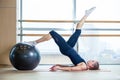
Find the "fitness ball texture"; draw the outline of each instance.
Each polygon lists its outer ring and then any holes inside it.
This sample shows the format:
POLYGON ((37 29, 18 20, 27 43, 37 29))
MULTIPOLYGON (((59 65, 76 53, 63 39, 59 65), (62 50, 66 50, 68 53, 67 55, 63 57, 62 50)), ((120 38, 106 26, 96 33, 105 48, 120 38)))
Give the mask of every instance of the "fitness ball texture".
POLYGON ((9 58, 11 63, 16 69, 21 70, 32 70, 37 67, 40 61, 40 54, 36 47, 25 43, 17 43, 17 44, 13 46, 10 52, 9 58))

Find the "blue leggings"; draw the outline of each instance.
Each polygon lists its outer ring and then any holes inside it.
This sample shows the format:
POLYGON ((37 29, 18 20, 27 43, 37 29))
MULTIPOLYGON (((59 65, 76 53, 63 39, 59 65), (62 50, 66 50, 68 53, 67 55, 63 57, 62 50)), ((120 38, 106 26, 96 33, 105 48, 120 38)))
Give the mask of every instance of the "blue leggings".
POLYGON ((50 35, 51 35, 55 42, 58 46, 62 54, 68 56, 74 65, 76 65, 81 62, 85 62, 85 61, 73 48, 75 45, 81 33, 81 30, 80 29, 76 29, 76 30, 71 36, 67 42, 63 39, 63 37, 56 32, 52 30, 51 32, 50 30, 50 35))

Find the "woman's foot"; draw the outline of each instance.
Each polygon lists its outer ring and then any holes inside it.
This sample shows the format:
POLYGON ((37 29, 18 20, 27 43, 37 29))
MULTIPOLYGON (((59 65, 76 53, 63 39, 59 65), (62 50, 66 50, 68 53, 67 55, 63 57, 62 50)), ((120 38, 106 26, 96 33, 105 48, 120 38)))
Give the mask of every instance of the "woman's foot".
POLYGON ((85 11, 85 14, 82 18, 78 23, 76 27, 76 29, 81 29, 82 28, 85 21, 90 14, 94 11, 96 7, 93 7, 85 11))
POLYGON ((30 41, 26 42, 23 42, 34 46, 38 43, 36 41, 30 41))
POLYGON ((85 11, 85 15, 88 16, 90 15, 88 14, 91 14, 96 8, 97 7, 93 7, 85 11))

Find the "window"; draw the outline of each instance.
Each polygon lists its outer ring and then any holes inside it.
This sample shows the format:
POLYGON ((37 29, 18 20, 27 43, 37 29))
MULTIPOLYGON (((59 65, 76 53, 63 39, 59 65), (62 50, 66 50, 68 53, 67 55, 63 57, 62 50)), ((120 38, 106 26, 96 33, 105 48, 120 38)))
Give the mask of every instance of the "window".
MULTIPOLYGON (((82 33, 75 48, 79 53, 79 54, 87 60, 88 59, 97 59, 102 64, 120 64, 119 59, 120 61, 120 42, 119 44, 120 38, 120 18, 119 14, 120 14, 119 8, 120 6, 119 5, 120 1, 118 0, 18 0, 18 11, 17 9, 18 17, 18 21, 17 28, 18 30, 17 35, 18 33, 17 40, 19 42, 30 41, 35 40, 41 37, 42 34, 46 34, 47 33, 51 30, 53 29, 60 33, 61 34, 67 35, 71 35, 73 31, 74 26, 76 25, 76 21, 79 21, 83 15, 85 10, 93 6, 96 6, 96 10, 89 16, 83 28, 82 29, 82 33)), ((58 48, 54 42, 52 38, 50 41, 39 44, 37 46, 42 54, 51 54, 55 55, 60 53, 58 48)), ((67 40, 70 36, 65 36, 63 37, 67 40)))
MULTIPOLYGON (((21 7, 19 8, 21 8, 20 12, 22 16, 20 18, 23 20, 72 20, 73 18, 73 1, 71 0, 20 0, 21 7)), ((29 22, 21 22, 22 28, 22 34, 45 34, 49 32, 49 31, 53 29, 57 31, 62 34, 62 33, 64 34, 68 34, 72 33, 73 27, 73 23, 56 23, 50 22, 52 23, 46 22, 31 22, 27 21, 29 22)), ((55 54, 59 52, 57 47, 54 43, 53 40, 51 40, 48 42, 42 43, 38 45, 41 52, 41 54, 55 54), (45 47, 48 47, 51 46, 49 49, 45 47), (45 45, 47 46, 44 46, 45 45)), ((23 36, 21 37, 23 42, 25 41, 34 40, 39 38, 42 36, 23 36)), ((65 37, 66 39, 68 38, 66 37, 65 37)), ((19 29, 20 31, 20 28, 19 29)))
POLYGON ((120 20, 120 15, 119 17, 120 12, 118 8, 119 4, 119 0, 81 0, 76 0, 76 11, 77 21, 82 16, 85 9, 93 5, 97 7, 95 11, 89 16, 87 20, 93 21, 93 23, 86 23, 84 26, 82 33, 83 35, 87 34, 92 36, 84 37, 80 37, 79 41, 79 45, 78 50, 81 55, 88 60, 90 59, 94 59, 99 60, 100 63, 105 64, 120 64, 119 62, 120 58, 120 49, 119 51, 120 47, 119 43, 120 37, 120 23, 116 22, 120 20), (93 35, 100 35, 98 36, 94 36, 93 38, 93 35), (104 5, 103 3, 104 1, 104 5), (95 21, 97 22, 94 22, 95 21), (109 22, 110 21, 112 22, 109 22), (106 35, 108 36, 105 36, 106 35))

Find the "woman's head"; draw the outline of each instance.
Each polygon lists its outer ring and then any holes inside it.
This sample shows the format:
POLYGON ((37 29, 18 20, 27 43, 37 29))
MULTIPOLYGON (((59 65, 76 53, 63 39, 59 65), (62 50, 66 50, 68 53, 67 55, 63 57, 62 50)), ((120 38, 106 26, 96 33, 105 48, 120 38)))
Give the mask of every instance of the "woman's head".
POLYGON ((98 61, 93 60, 89 60, 88 62, 87 60, 87 66, 89 70, 98 70, 99 69, 99 65, 98 61))

